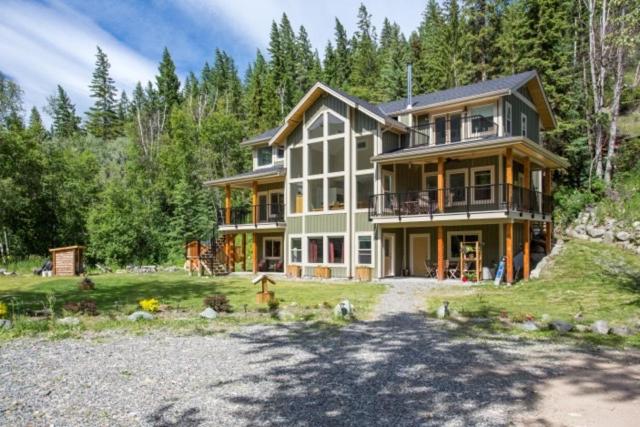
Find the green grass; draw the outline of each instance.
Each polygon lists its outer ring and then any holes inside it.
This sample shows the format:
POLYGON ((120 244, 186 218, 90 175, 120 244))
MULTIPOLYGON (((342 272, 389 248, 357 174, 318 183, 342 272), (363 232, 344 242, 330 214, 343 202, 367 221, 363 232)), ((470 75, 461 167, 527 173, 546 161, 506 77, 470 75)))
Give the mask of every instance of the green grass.
MULTIPOLYGON (((444 300, 450 301, 450 308, 468 317, 488 317, 493 321, 484 326, 489 329, 504 330, 498 318, 505 315, 513 321, 522 321, 529 316, 539 320, 545 313, 554 319, 573 321, 576 314, 582 313, 581 324, 590 325, 594 320, 605 319, 612 325, 634 324, 640 320, 640 257, 616 247, 602 244, 570 240, 562 253, 542 278, 509 286, 496 286, 489 284, 472 287, 454 287, 435 290, 429 294, 427 301, 428 312, 433 313, 444 300)), ((640 347, 640 336, 623 339, 616 337, 596 337, 591 334, 573 335, 580 340, 606 344, 626 344, 640 347)), ((546 332, 534 334, 542 337, 552 335, 546 332)))
MULTIPOLYGON (((206 277, 190 277, 183 273, 159 273, 155 274, 108 274, 91 276, 97 287, 92 291, 78 290, 79 277, 61 278, 44 278, 28 275, 0 277, 0 300, 9 305, 9 313, 16 321, 13 329, 0 332, 0 337, 10 337, 45 334, 55 338, 87 331, 102 331, 112 329, 125 329, 134 333, 147 331, 158 327, 210 333, 223 325, 258 322, 277 322, 268 313, 266 305, 256 303, 255 294, 261 287, 252 284, 250 276, 206 277), (67 315, 62 308, 67 301, 95 300, 100 314, 96 317, 83 316, 81 325, 74 327, 65 327, 46 320, 34 320, 25 316, 29 311, 52 307, 57 317, 67 315), (235 313, 222 316, 213 323, 197 318, 197 313, 203 309, 203 298, 214 294, 225 294, 228 298, 235 313), (152 322, 129 322, 125 316, 137 309, 138 301, 146 298, 156 298, 169 308, 152 322)), ((280 307, 292 312, 298 320, 332 320, 332 307, 345 297, 356 306, 358 318, 365 317, 384 290, 384 285, 355 283, 328 283, 289 281, 277 278, 276 285, 270 286, 280 303, 280 307)))

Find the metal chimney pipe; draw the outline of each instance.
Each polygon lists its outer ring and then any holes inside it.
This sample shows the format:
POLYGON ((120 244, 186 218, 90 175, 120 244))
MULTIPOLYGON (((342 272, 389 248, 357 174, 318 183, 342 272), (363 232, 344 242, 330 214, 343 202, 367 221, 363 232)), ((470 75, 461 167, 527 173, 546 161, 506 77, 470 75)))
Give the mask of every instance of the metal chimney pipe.
POLYGON ((409 110, 412 106, 412 65, 410 62, 407 66, 407 107, 409 110))

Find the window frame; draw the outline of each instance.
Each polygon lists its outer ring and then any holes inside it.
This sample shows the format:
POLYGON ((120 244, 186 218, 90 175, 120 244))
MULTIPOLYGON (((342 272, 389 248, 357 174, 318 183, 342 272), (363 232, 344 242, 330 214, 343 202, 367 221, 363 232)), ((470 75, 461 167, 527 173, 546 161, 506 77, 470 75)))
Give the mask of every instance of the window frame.
POLYGON ((448 206, 458 206, 466 204, 468 195, 466 190, 469 186, 469 168, 461 168, 459 169, 455 169, 447 170, 445 174, 445 187, 449 190, 447 191, 448 195, 446 202, 448 206), (451 191, 450 176, 452 175, 456 175, 459 174, 464 174, 464 178, 465 184, 464 186, 465 190, 465 196, 464 200, 460 201, 453 201, 453 195, 451 191))
POLYGON ((289 242, 290 244, 288 250, 288 254, 289 264, 296 265, 300 265, 304 263, 304 257, 305 253, 303 241, 304 242, 303 235, 297 234, 289 235, 289 242), (300 240, 300 246, 299 261, 293 261, 293 240, 297 240, 295 239, 300 240))
POLYGON ((493 165, 488 165, 486 166, 482 166, 474 167, 470 169, 469 185, 471 188, 471 203, 479 202, 488 203, 495 203, 495 169, 493 165), (491 195, 490 199, 476 199, 475 196, 475 172, 482 172, 485 171, 490 171, 490 185, 491 195))
POLYGON ((267 167, 272 166, 274 162, 273 155, 273 147, 271 147, 267 145, 267 146, 256 147, 255 152, 255 169, 263 168, 267 167), (260 152, 263 150, 267 150, 271 151, 269 156, 270 160, 269 163, 261 164, 260 163, 260 152))
POLYGON ((521 124, 520 122, 521 128, 521 136, 524 137, 528 137, 528 118, 526 114, 525 113, 521 113, 521 124))
POLYGON ((460 261, 460 257, 453 257, 452 253, 452 249, 451 238, 454 236, 461 236, 459 235, 465 236, 472 235, 477 236, 481 246, 483 241, 482 236, 482 230, 469 230, 467 231, 447 231, 447 259, 451 261, 460 261))
POLYGON ((346 264, 345 259, 347 254, 346 247, 346 240, 345 235, 340 235, 330 234, 325 236, 326 255, 324 264, 332 266, 342 266, 346 264), (330 239, 342 239, 342 262, 331 262, 329 257, 330 253, 330 239))
POLYGON ((326 258, 325 254, 326 250, 325 239, 326 236, 321 234, 312 234, 306 236, 306 249, 305 260, 307 265, 312 266, 320 266, 325 264, 325 260, 326 258), (310 253, 309 247, 311 239, 315 240, 319 238, 322 243, 322 247, 319 255, 321 258, 321 262, 314 262, 310 261, 309 257, 310 253))
POLYGON ((511 136, 513 132, 512 111, 512 106, 510 102, 505 100, 505 135, 510 136, 511 136))
POLYGON ((356 244, 355 257, 356 255, 355 264, 357 266, 373 267, 375 262, 375 258, 374 254, 375 250, 375 244, 374 233, 368 232, 356 232, 354 235, 356 244), (360 237, 369 237, 371 246, 369 250, 370 252, 370 260, 369 264, 360 262, 360 237))
POLYGON ((283 253, 284 248, 283 245, 283 241, 282 237, 273 237, 269 236, 271 237, 263 237, 262 242, 262 258, 268 260, 284 260, 283 253), (269 258, 266 254, 267 242, 269 241, 274 242, 276 241, 280 243, 280 256, 278 257, 270 256, 269 258))

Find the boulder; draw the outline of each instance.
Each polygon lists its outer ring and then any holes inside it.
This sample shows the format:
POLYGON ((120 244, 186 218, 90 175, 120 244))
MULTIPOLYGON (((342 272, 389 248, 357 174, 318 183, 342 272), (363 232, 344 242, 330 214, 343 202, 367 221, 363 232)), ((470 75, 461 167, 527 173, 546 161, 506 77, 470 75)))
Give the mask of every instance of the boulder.
POLYGON ((12 323, 10 320, 6 319, 0 319, 0 329, 9 329, 12 327, 12 323))
POLYGON ((615 237, 613 232, 609 230, 603 234, 602 241, 605 243, 612 243, 615 241, 615 237))
POLYGON ((587 332, 590 330, 589 326, 581 324, 577 324, 576 326, 575 324, 575 330, 582 333, 587 332))
POLYGON ((530 332, 539 330, 538 326, 532 321, 526 321, 520 324, 519 325, 519 326, 522 330, 530 332))
POLYGON ((290 321, 295 320, 295 315, 292 313, 286 310, 278 310, 276 314, 277 319, 283 321, 290 321))
POLYGON ((588 235, 593 238, 598 238, 602 237, 605 233, 605 229, 600 227, 588 226, 586 229, 588 235))
POLYGON ((639 230, 640 232, 640 221, 635 221, 632 223, 632 227, 636 230, 639 230))
POLYGON ((562 320, 554 320, 549 323, 550 328, 557 331, 561 333, 566 333, 572 330, 574 326, 570 323, 562 320))
POLYGON ((611 328, 611 333, 614 335, 625 337, 632 335, 632 332, 629 327, 625 326, 616 326, 611 328))
POLYGON ((631 239, 631 234, 628 232, 624 231, 620 231, 615 234, 615 238, 619 241, 621 241, 625 242, 631 239))
POLYGON ((145 320, 152 320, 155 318, 152 314, 145 311, 140 310, 135 312, 128 316, 128 320, 132 321, 145 320))
POLYGON ((212 320, 216 318, 217 318, 218 314, 213 308, 209 307, 208 307, 201 312, 200 312, 199 316, 206 319, 212 320))
POLYGON ((549 315, 545 313, 541 317, 541 321, 546 323, 550 321, 551 319, 550 315, 549 315))
POLYGON ((607 322, 603 320, 597 320, 597 321, 593 323, 591 327, 591 331, 595 333, 604 335, 608 334, 610 330, 609 326, 607 322))
POLYGON ((449 302, 448 301, 444 301, 443 305, 438 308, 436 312, 437 318, 442 319, 450 316, 450 312, 448 306, 449 306, 449 302))
POLYGON ((353 312, 354 308, 351 304, 350 301, 345 299, 338 304, 334 307, 334 316, 344 318, 344 317, 353 316, 353 312))
POLYGON ((60 319, 59 319, 55 322, 58 324, 68 326, 76 326, 80 324, 80 319, 76 317, 65 317, 60 319))
POLYGON ((586 232, 586 226, 582 224, 586 224, 586 222, 578 225, 573 229, 574 233, 581 234, 585 234, 586 232))

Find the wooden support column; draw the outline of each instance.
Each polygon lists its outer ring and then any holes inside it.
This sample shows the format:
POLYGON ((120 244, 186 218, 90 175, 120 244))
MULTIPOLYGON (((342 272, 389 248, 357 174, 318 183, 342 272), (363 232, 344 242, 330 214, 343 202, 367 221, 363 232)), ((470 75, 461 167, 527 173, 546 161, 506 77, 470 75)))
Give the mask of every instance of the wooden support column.
POLYGON ((231 188, 229 184, 228 183, 225 187, 225 224, 231 224, 231 188))
POLYGON ((506 283, 513 283, 514 279, 513 258, 514 260, 513 251, 513 223, 512 222, 505 224, 506 264, 506 283))
POLYGON ((242 253, 242 270, 246 272, 247 271, 246 254, 246 233, 242 233, 241 237, 242 253))
POLYGON ((512 148, 506 148, 505 159, 506 172, 505 176, 506 192, 507 210, 511 210, 513 191, 513 157, 512 148))
POLYGON ((444 254, 445 250, 444 239, 444 226, 438 226, 437 229, 437 276, 438 280, 445 280, 445 263, 444 254))
POLYGON ((257 208, 258 200, 258 185, 257 181, 253 181, 252 184, 252 211, 253 223, 255 224, 257 223, 258 213, 258 206, 257 208))
POLYGON ((253 232, 255 233, 252 233, 252 270, 255 275, 258 271, 258 264, 257 243, 257 233, 253 232))
POLYGON ((530 261, 531 257, 530 246, 531 222, 530 220, 525 220, 523 224, 523 279, 528 282, 531 269, 530 261))
POLYGON ((236 235, 232 235, 230 236, 230 240, 229 255, 230 253, 229 259, 230 263, 230 267, 229 271, 234 273, 235 269, 235 243, 236 235))
POLYGON ((229 251, 230 245, 230 236, 225 234, 224 239, 224 247, 225 265, 227 269, 228 272, 230 272, 230 249, 229 251))
POLYGON ((445 185, 445 166, 443 157, 438 157, 437 180, 437 184, 438 188, 437 197, 437 201, 438 210, 441 214, 444 212, 445 198, 445 193, 444 189, 445 185))

